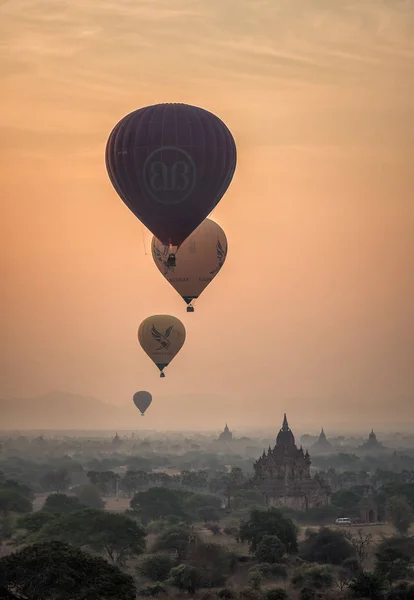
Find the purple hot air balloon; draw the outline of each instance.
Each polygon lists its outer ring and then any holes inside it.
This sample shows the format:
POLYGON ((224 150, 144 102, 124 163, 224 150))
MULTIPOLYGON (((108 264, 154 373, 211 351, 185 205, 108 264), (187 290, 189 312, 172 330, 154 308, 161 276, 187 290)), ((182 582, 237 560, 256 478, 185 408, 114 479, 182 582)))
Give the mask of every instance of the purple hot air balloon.
POLYGON ((223 196, 231 182, 236 166, 236 147, 232 134, 224 123, 212 113, 200 108, 184 104, 159 104, 142 108, 127 115, 116 125, 109 137, 106 148, 106 166, 112 184, 123 201, 140 221, 165 245, 178 247, 210 213, 223 196))

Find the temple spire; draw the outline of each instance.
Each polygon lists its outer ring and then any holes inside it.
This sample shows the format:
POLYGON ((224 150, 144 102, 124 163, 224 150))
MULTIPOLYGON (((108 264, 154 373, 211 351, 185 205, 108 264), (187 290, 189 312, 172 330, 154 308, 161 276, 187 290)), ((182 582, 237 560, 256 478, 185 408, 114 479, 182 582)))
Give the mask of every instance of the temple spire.
POLYGON ((282 426, 282 430, 284 431, 288 431, 289 429, 289 427, 287 419, 286 413, 284 413, 284 417, 282 426))

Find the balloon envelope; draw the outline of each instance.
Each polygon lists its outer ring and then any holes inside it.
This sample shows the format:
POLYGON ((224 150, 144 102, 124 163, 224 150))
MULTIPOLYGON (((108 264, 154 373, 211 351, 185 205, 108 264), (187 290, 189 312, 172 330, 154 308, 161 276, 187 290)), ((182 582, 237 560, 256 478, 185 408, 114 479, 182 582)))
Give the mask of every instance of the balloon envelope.
POLYGON ((106 149, 106 165, 109 177, 119 196, 141 222, 165 245, 179 246, 209 214, 221 199, 231 182, 236 166, 236 147, 232 134, 224 123, 213 114, 201 108, 184 104, 158 104, 139 109, 127 115, 115 126, 108 139, 106 149))
POLYGON ((153 236, 151 248, 154 261, 160 272, 188 304, 199 296, 219 272, 225 261, 227 253, 227 240, 224 232, 220 226, 210 219, 205 219, 201 225, 186 239, 176 254, 176 267, 168 264, 169 247, 164 245, 153 236))
POLYGON ((152 396, 149 392, 145 391, 140 391, 135 393, 133 397, 133 401, 135 405, 140 411, 142 415, 143 415, 150 405, 152 401, 152 396))
POLYGON ((163 369, 167 367, 183 346, 186 336, 186 331, 184 326, 180 320, 175 317, 167 315, 154 315, 144 320, 141 324, 138 330, 138 340, 143 349, 149 357, 156 365, 162 373, 163 369))

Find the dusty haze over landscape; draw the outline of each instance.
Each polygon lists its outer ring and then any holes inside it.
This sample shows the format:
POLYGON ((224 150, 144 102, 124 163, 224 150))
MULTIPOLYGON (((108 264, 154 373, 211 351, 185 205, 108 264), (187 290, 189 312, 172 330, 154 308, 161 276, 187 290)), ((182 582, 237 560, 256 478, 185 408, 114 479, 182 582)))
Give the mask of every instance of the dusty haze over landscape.
MULTIPOLYGON (((279 426, 286 410, 294 430, 321 426, 369 431, 371 427, 411 428, 414 420, 414 2, 399 0, 239 0, 59 1, 3 0, 0 4, 0 182, 2 209, 0 244, 2 289, 1 295, 0 399, 31 398, 56 390, 96 398, 126 410, 141 428, 221 428, 226 420, 234 427, 279 426), (162 278, 148 253, 151 237, 117 197, 105 172, 104 152, 107 136, 120 117, 136 108, 159 102, 183 102, 201 106, 219 115, 232 130, 238 147, 238 164, 233 183, 212 216, 225 229, 230 249, 224 268, 188 316, 183 301, 162 278), (138 345, 136 331, 144 317, 164 312, 182 319, 187 329, 187 341, 161 381, 157 370, 138 345), (144 420, 130 408, 132 395, 137 389, 149 390, 155 398, 144 420)), ((95 426, 108 427, 109 414, 95 426)))

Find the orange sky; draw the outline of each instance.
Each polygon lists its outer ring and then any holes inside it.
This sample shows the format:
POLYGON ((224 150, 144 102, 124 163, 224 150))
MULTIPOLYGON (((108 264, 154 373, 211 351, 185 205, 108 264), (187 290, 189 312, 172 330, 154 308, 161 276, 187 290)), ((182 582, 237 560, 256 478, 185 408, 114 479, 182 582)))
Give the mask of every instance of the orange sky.
MULTIPOLYGON (((145 0, 70 0, 3 0, 0 4, 0 184, 3 217, 1 221, 1 348, 0 397, 29 396, 57 389, 92 395, 117 405, 128 404, 136 389, 148 389, 155 397, 145 425, 152 427, 219 427, 225 419, 235 427, 280 425, 281 415, 287 409, 292 427, 318 428, 363 420, 368 425, 414 422, 414 3, 401 0, 145 0), (230 249, 225 267, 198 302, 195 313, 187 315, 184 303, 163 278, 144 251, 142 227, 114 192, 104 167, 104 148, 109 131, 124 114, 145 104, 178 101, 199 105, 219 115, 233 131, 238 148, 238 165, 233 183, 212 216, 226 231, 230 249), (187 329, 187 342, 162 379, 136 341, 136 329, 145 316, 162 312, 181 317, 187 329)), ((151 235, 143 236, 148 253, 151 235)))

